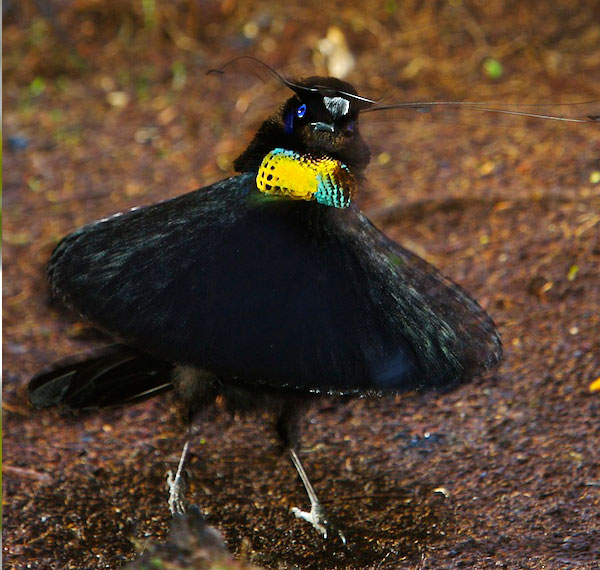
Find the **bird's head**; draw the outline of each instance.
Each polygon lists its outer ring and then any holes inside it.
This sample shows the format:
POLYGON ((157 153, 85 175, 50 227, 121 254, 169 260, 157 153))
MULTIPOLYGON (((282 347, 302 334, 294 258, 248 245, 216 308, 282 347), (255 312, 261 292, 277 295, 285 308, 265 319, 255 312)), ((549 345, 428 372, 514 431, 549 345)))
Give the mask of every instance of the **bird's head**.
POLYGON ((274 149, 281 148, 318 159, 325 158, 337 160, 346 165, 355 177, 360 178, 369 161, 370 155, 368 147, 360 133, 358 123, 359 112, 372 104, 370 100, 361 98, 350 84, 336 78, 314 76, 296 82, 286 81, 286 85, 295 92, 274 114, 264 121, 249 146, 234 163, 235 170, 244 172, 258 170, 265 156, 274 149))
POLYGON ((361 103, 354 88, 350 84, 333 77, 311 77, 298 83, 297 93, 288 100, 274 117, 287 142, 291 149, 317 156, 326 156, 339 159, 353 169, 363 170, 368 162, 369 149, 359 133, 358 120, 361 103))

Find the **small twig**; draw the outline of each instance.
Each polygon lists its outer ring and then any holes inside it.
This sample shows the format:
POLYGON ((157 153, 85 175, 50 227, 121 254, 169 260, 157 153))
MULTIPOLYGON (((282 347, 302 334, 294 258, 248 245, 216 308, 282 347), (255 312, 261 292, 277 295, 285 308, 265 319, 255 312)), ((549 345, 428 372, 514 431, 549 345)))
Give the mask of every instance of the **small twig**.
POLYGON ((46 473, 34 470, 35 469, 25 468, 4 464, 2 468, 4 474, 12 475, 21 478, 34 479, 42 481, 48 482, 52 480, 51 476, 46 473))

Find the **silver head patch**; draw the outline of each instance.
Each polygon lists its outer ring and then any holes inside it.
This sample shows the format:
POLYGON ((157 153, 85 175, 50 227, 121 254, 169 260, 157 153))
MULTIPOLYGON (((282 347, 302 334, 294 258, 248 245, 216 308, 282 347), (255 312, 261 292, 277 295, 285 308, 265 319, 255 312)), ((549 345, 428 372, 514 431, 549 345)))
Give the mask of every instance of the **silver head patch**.
POLYGON ((330 114, 334 120, 339 118, 345 115, 349 112, 350 104, 348 100, 344 98, 340 97, 330 97, 324 96, 323 98, 324 104, 327 110, 330 114))

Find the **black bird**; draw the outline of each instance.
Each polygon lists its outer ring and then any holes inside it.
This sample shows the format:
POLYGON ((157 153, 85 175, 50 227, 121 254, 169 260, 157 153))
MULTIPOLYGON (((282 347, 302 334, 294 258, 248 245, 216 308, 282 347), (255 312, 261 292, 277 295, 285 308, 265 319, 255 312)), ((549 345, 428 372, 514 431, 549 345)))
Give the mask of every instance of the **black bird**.
MULTIPOLYGON (((91 323, 111 334, 119 343, 82 360, 65 362, 33 378, 29 385, 30 400, 35 407, 60 405, 68 409, 87 409, 130 403, 173 388, 179 396, 191 421, 220 394, 232 409, 274 408, 278 434, 289 450, 311 500, 311 512, 293 511, 327 536, 327 519, 298 457, 297 417, 306 403, 321 395, 364 396, 453 387, 496 366, 502 356, 501 342, 494 323, 473 298, 437 270, 378 231, 353 202, 369 160, 369 150, 359 131, 358 114, 374 107, 375 102, 359 96, 350 84, 332 77, 311 77, 297 82, 281 79, 294 93, 262 126, 234 165, 238 175, 190 193, 95 222, 68 235, 58 244, 48 264, 48 280, 53 294, 91 323)), ((188 440, 171 490, 170 505, 173 512, 184 511, 182 472, 190 445, 188 440)))

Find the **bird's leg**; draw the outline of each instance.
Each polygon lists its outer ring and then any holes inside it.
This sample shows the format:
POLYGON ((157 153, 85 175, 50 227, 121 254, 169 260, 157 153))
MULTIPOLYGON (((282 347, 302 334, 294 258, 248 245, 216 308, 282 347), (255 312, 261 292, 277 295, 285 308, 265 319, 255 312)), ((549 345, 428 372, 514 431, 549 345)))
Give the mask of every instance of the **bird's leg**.
POLYGON ((298 455, 297 450, 299 439, 299 433, 297 423, 299 406, 294 404, 285 404, 280 412, 277 424, 277 430, 280 437, 285 446, 288 447, 293 464, 297 471, 309 498, 311 506, 310 511, 304 511, 297 507, 293 507, 291 511, 295 516, 309 522, 326 540, 329 535, 329 530, 335 530, 343 544, 346 545, 346 539, 343 532, 335 527, 329 519, 325 510, 318 498, 298 455))
POLYGON ((167 485, 169 489, 169 497, 168 502, 170 511, 173 515, 178 514, 185 514, 186 510, 186 502, 185 495, 187 488, 187 483, 185 480, 185 474, 184 470, 189 456, 190 440, 188 437, 185 442, 175 476, 171 470, 167 474, 167 485))
POLYGON ((168 503, 172 514, 186 514, 186 501, 185 496, 187 489, 187 483, 185 479, 185 468, 190 452, 190 443, 194 433, 194 426, 207 406, 213 401, 217 391, 217 380, 214 375, 202 369, 191 366, 177 365, 173 371, 173 380, 174 388, 182 402, 187 417, 187 421, 189 425, 186 439, 175 475, 170 470, 167 474, 167 485, 169 489, 169 498, 168 503))

